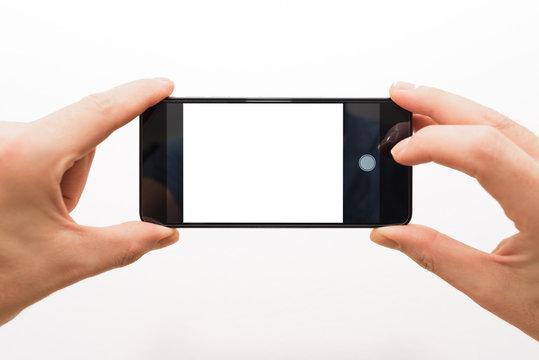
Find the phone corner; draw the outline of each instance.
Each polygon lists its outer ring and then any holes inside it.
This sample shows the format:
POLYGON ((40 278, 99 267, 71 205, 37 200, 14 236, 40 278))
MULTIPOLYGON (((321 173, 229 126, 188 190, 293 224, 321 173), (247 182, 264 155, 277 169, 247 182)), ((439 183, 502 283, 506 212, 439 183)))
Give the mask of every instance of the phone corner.
POLYGON ((412 218, 412 213, 410 210, 410 212, 405 220, 401 223, 398 225, 408 225, 410 222, 412 218))
POLYGON ((139 213, 139 218, 140 216, 141 221, 156 224, 162 226, 171 227, 175 227, 168 224, 163 223, 151 217, 145 216, 141 213, 139 213))
POLYGON ((138 216, 140 220, 140 221, 147 222, 148 222, 146 217, 144 216, 142 212, 142 208, 140 207, 139 206, 138 216))
MULTIPOLYGON (((411 220, 413 215, 412 198, 412 190, 410 186, 410 197, 409 204, 408 213, 405 219, 399 224, 397 225, 407 225, 409 224, 411 220)), ((411 173, 410 176, 411 178, 411 173)))

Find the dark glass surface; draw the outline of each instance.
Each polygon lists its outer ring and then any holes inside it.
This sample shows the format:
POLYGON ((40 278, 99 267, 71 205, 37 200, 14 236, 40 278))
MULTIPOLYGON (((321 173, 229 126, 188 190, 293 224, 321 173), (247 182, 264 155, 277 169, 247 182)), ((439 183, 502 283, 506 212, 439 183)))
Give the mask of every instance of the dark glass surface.
POLYGON ((411 114, 398 106, 389 99, 177 99, 169 98, 144 112, 141 116, 140 136, 141 146, 140 212, 142 220, 164 224, 169 226, 196 227, 208 227, 212 226, 229 227, 275 226, 284 227, 371 227, 392 224, 400 224, 407 223, 411 216, 411 168, 397 164, 391 157, 388 150, 401 139, 411 134, 411 114), (183 103, 195 103, 227 102, 236 103, 249 102, 272 103, 343 103, 343 223, 334 223, 194 223, 182 224, 183 194, 183 103), (369 154, 375 159, 376 165, 372 171, 365 171, 360 168, 358 162, 363 154, 369 154))

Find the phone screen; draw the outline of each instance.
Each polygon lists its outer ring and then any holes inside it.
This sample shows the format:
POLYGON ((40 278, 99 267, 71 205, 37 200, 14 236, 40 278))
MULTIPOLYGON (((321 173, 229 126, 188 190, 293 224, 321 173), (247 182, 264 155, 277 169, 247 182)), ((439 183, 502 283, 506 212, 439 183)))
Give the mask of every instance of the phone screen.
POLYGON ((165 224, 190 226, 219 224, 252 225, 374 225, 388 222, 388 214, 399 212, 398 217, 409 210, 410 169, 399 165, 378 151, 381 133, 400 120, 409 121, 409 114, 389 101, 324 101, 216 100, 170 99, 146 111, 142 117, 141 138, 141 158, 142 162, 141 199, 142 216, 165 224), (383 206, 384 198, 392 197, 391 202, 397 205, 383 206), (384 121, 384 113, 390 115, 391 121, 384 121))
POLYGON ((341 223, 343 218, 343 104, 262 104, 258 103, 236 104, 204 104, 192 103, 183 105, 183 221, 190 223, 221 222, 244 223, 248 222, 299 223, 341 223))

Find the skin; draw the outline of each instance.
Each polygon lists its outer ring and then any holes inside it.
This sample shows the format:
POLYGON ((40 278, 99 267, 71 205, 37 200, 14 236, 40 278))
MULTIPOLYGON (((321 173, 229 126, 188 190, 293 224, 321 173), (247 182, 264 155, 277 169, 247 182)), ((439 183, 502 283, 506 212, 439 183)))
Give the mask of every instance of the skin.
POLYGON ((535 134, 506 117, 490 109, 462 97, 437 89, 404 83, 395 83, 390 90, 391 98, 402 107, 414 113, 413 121, 415 134, 397 144, 391 151, 396 162, 409 166, 430 162, 434 162, 463 172, 477 179, 479 183, 502 207, 507 217, 513 221, 518 232, 500 242, 491 253, 482 252, 425 226, 418 225, 392 226, 375 229, 371 232, 371 239, 378 244, 401 251, 427 270, 431 271, 468 296, 482 307, 515 326, 538 341, 539 339, 539 139, 535 134))
MULTIPOLYGON (((168 79, 146 79, 132 82, 102 93, 91 95, 72 105, 31 123, 0 122, 0 235, 0 325, 14 318, 20 311, 57 290, 94 275, 132 263, 149 251, 167 246, 177 241, 179 236, 176 230, 144 222, 132 222, 101 228, 85 226, 75 223, 69 214, 76 206, 83 190, 97 145, 115 130, 124 125, 146 109, 171 94, 174 85, 168 79)), ((425 226, 411 225, 379 228, 372 231, 371 239, 378 244, 399 250, 467 295, 481 306, 539 340, 539 206, 539 140, 536 135, 499 113, 461 97, 428 87, 418 87, 405 83, 396 83, 390 90, 392 99, 401 106, 413 112, 415 135, 400 142, 391 150, 395 160, 406 165, 415 165, 432 161, 462 171, 475 178, 500 204, 519 232, 503 241, 490 253, 479 251, 425 226)))
POLYGON ((132 82, 105 92, 88 96, 76 103, 31 123, 0 122, 0 207, 2 215, 0 219, 0 325, 12 319, 23 309, 58 290, 83 279, 134 262, 147 252, 170 245, 178 240, 179 236, 176 230, 153 224, 136 221, 102 228, 79 225, 68 215, 76 206, 83 190, 97 145, 107 138, 112 132, 130 121, 146 109, 171 94, 174 84, 168 79, 146 79, 132 82))

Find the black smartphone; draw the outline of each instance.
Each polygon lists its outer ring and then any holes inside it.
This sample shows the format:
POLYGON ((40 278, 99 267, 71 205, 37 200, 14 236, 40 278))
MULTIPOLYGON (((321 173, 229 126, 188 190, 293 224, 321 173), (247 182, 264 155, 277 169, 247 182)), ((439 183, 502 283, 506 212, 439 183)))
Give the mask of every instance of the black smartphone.
POLYGON ((407 224, 411 218, 412 200, 412 169, 394 162, 389 150, 396 142, 412 134, 412 114, 388 99, 314 98, 167 98, 140 115, 140 215, 142 220, 174 227, 374 227, 393 224, 407 224))

